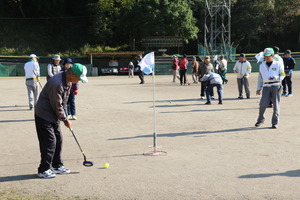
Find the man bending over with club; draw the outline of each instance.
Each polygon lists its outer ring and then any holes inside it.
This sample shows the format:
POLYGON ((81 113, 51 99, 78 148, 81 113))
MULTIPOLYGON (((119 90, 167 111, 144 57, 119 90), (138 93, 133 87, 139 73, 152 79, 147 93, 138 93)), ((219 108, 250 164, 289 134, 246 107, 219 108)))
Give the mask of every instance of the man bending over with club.
POLYGON ((77 83, 78 81, 87 82, 86 75, 87 71, 86 67, 76 62, 71 68, 64 72, 58 74, 50 78, 40 94, 38 101, 35 108, 35 124, 38 137, 41 156, 41 160, 38 169, 38 177, 43 178, 54 178, 58 174, 66 174, 70 173, 70 170, 65 168, 61 159, 62 143, 62 136, 60 126, 60 121, 63 121, 66 128, 71 128, 71 122, 67 118, 65 111, 70 90, 72 83, 77 83))

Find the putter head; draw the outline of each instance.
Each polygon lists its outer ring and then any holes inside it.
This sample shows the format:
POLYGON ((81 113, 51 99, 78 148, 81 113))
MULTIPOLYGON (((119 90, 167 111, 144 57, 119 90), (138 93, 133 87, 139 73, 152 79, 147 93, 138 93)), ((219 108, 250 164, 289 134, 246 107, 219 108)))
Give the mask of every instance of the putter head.
POLYGON ((93 166, 95 164, 91 161, 84 161, 83 164, 84 166, 89 167, 93 166))

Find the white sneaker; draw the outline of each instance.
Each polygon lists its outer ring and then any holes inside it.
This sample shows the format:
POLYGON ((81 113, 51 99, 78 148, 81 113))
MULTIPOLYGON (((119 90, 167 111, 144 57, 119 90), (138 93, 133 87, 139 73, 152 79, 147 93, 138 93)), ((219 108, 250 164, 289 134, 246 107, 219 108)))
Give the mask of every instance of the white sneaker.
POLYGON ((73 120, 77 120, 77 118, 74 114, 71 119, 73 120))
POLYGON ((58 168, 53 168, 52 171, 54 174, 69 174, 71 172, 68 168, 67 170, 64 166, 62 166, 58 168))
POLYGON ((71 119, 71 117, 73 116, 69 115, 68 114, 67 119, 71 119))
POLYGON ((55 175, 51 169, 48 170, 41 173, 36 174, 39 176, 37 177, 48 179, 49 178, 53 178, 57 175, 56 174, 55 175))

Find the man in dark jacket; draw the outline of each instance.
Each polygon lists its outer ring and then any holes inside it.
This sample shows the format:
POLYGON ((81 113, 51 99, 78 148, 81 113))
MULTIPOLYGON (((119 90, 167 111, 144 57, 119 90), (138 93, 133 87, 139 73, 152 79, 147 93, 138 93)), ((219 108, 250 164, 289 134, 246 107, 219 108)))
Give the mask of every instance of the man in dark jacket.
POLYGON ((284 70, 286 75, 284 79, 282 81, 283 88, 283 92, 282 96, 288 96, 286 97, 293 96, 292 91, 292 78, 293 70, 295 66, 296 63, 294 58, 291 55, 291 50, 286 50, 284 53, 283 61, 284 63, 284 70), (287 93, 286 89, 286 85, 288 88, 288 93, 287 93))
POLYGON ((38 171, 38 177, 43 178, 54 178, 56 174, 66 174, 70 173, 70 170, 65 168, 61 159, 62 143, 62 136, 60 126, 60 121, 63 121, 66 128, 71 128, 71 123, 66 116, 65 111, 70 90, 72 83, 76 83, 80 80, 83 82, 87 82, 86 74, 87 72, 86 67, 76 62, 70 69, 65 72, 59 73, 48 80, 41 93, 35 108, 35 124, 39 142, 41 159, 38 171))

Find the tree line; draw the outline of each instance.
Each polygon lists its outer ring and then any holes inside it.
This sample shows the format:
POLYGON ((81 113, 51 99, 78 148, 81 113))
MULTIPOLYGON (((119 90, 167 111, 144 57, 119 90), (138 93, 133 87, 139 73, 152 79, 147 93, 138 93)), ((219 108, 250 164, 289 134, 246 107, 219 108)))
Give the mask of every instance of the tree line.
MULTIPOLYGON (((197 44, 203 44, 205 8, 205 0, 53 0, 49 1, 31 0, 0 0, 0 54, 6 53, 17 54, 26 54, 33 52, 46 55, 51 53, 66 52, 82 52, 92 50, 102 51, 109 49, 132 50, 143 50, 141 44, 142 38, 153 36, 172 36, 181 37, 185 43, 184 47, 181 51, 191 54, 197 54, 197 44)), ((231 39, 238 52, 257 52, 268 46, 277 45, 283 50, 288 48, 295 52, 300 46, 300 0, 231 0, 231 39)))

